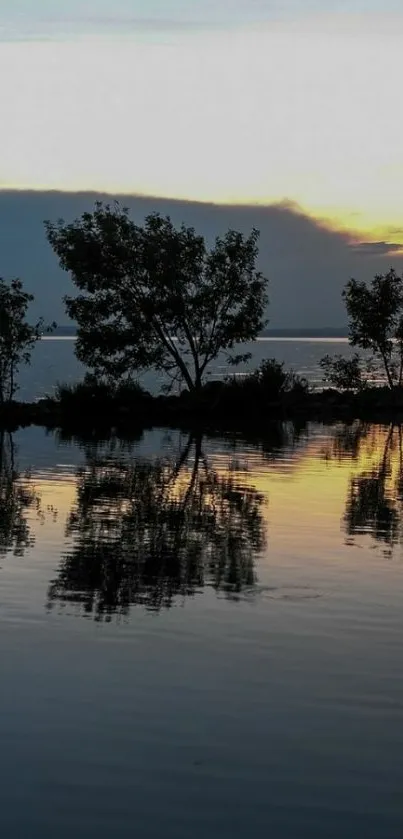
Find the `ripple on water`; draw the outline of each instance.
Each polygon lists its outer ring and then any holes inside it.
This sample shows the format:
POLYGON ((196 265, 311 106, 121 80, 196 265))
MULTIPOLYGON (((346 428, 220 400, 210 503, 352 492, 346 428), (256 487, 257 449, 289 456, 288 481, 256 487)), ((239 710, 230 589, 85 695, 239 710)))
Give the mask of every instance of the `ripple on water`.
POLYGON ((0 737, 4 769, 0 789, 0 837, 125 839, 138 834, 143 839, 241 839, 270 836, 280 839, 399 839, 403 834, 403 683, 402 648, 403 626, 402 498, 399 446, 383 428, 310 426, 302 431, 287 425, 268 432, 265 441, 201 441, 155 430, 133 446, 114 441, 60 445, 37 430, 21 432, 14 450, 9 439, 1 464, 0 563, 0 658, 1 662, 0 737), (30 465, 29 485, 18 483, 18 473, 30 465))

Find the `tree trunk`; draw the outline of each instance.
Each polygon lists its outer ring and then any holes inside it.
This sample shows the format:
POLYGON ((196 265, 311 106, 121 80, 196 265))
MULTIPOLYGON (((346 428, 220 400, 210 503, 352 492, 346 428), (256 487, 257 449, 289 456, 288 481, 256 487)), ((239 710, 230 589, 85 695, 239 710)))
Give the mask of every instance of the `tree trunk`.
POLYGON ((394 389, 394 385, 392 377, 390 371, 389 367, 388 360, 385 353, 382 350, 380 353, 383 361, 386 374, 388 382, 389 387, 392 391, 394 389))
POLYGON ((10 403, 13 399, 15 386, 14 383, 14 367, 13 363, 11 363, 10 370, 10 383, 9 396, 8 400, 10 403))
POLYGON ((195 374, 194 386, 194 390, 198 392, 199 391, 201 390, 202 384, 202 378, 199 370, 197 370, 195 374))

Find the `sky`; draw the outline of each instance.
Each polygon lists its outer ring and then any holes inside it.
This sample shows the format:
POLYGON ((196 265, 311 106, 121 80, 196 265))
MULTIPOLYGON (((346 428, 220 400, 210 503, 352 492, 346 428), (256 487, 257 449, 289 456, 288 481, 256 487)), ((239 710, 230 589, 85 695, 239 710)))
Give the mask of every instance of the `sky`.
POLYGON ((0 112, 3 118, 0 139, 0 189, 81 191, 88 190, 223 204, 289 205, 336 230, 349 231, 357 241, 403 243, 403 156, 401 102, 401 47, 403 31, 403 3, 386 0, 195 0, 0 0, 0 112))
MULTIPOLYGON (((270 328, 346 327, 347 321, 342 290, 351 275, 359 280, 369 280, 377 273, 386 271, 392 265, 400 274, 403 270, 403 257, 399 243, 381 240, 358 243, 352 233, 333 230, 291 205, 224 205, 166 199, 125 196, 122 200, 129 208, 132 219, 142 225, 145 216, 155 210, 170 217, 176 226, 183 221, 205 237, 208 246, 217 235, 223 235, 229 227, 248 234, 253 226, 260 230, 258 267, 269 280, 268 288, 270 303, 267 314, 270 328)), ((110 201, 107 194, 48 191, 0 190, 0 276, 22 278, 27 289, 35 295, 35 316, 42 316, 48 321, 56 320, 60 325, 68 322, 62 296, 76 292, 68 274, 62 271, 52 250, 46 240, 43 222, 46 218, 55 221, 60 218, 70 221, 93 209, 96 200, 110 201)))

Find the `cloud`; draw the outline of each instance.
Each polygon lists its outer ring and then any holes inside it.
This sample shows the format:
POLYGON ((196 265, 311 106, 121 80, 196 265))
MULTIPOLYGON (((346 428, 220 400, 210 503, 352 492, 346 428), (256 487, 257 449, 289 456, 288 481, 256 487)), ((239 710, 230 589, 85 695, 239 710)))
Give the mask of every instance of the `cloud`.
POLYGON ((59 40, 73 37, 104 36, 110 38, 114 36, 158 33, 167 34, 178 32, 206 31, 223 28, 236 28, 237 23, 227 24, 216 22, 185 20, 176 19, 129 17, 97 17, 95 18, 70 18, 50 20, 46 19, 40 19, 18 24, 11 22, 5 25, 0 26, 0 41, 19 42, 40 40, 59 40))
MULTIPOLYGON (((219 205, 126 195, 122 196, 93 193, 31 192, 30 191, 0 191, 0 275, 8 278, 20 276, 35 296, 35 314, 62 324, 67 323, 62 298, 73 291, 69 277, 61 270, 45 238, 43 219, 56 220, 61 217, 69 222, 94 207, 96 200, 112 201, 115 196, 130 209, 131 217, 141 224, 146 214, 154 210, 170 215, 175 224, 183 223, 193 226, 211 242, 230 227, 248 233, 253 226, 260 230, 259 251, 259 267, 269 279, 269 308, 270 328, 342 327, 347 323, 341 292, 351 275, 360 280, 370 280, 377 273, 390 269, 390 260, 384 252, 352 247, 351 234, 330 230, 287 203, 269 206, 219 205)), ((394 268, 403 271, 403 255, 395 251, 394 268)))
POLYGON ((362 0, 350 0, 348 11, 338 6, 334 0, 290 0, 286 3, 281 0, 228 0, 224 2, 208 0, 192 4, 185 0, 151 0, 145 6, 142 0, 115 0, 112 15, 108 0, 97 0, 84 6, 80 0, 71 0, 66 11, 49 0, 20 0, 3 0, 3 7, 0 13, 0 41, 49 40, 57 40, 64 37, 107 35, 145 33, 162 33, 194 31, 235 30, 241 28, 247 30, 266 28, 277 32, 290 31, 351 34, 353 29, 356 33, 395 33, 402 22, 401 8, 391 0, 384 0, 381 6, 378 0, 365 0, 366 8, 362 8, 362 0))
POLYGON ((363 242, 351 244, 350 249, 356 253, 365 256, 387 256, 394 253, 403 253, 403 245, 398 243, 381 241, 376 242, 363 242))
MULTIPOLYGON (((399 53, 384 43, 357 39, 281 36, 264 32, 197 35, 171 33, 108 38, 106 26, 105 37, 66 39, 66 43, 10 44, 0 51, 0 75, 7 81, 0 91, 0 107, 3 123, 9 127, 0 140, 0 182, 3 186, 138 192, 230 203, 252 201, 265 203, 287 196, 300 202, 306 210, 344 220, 343 213, 361 212, 360 231, 377 230, 370 238, 398 240, 383 231, 386 223, 397 224, 401 216, 401 178, 395 174, 403 159, 399 131, 374 132, 374 101, 379 123, 387 125, 396 108, 400 76, 399 53)), ((116 21, 120 14, 114 11, 108 17, 116 21)), ((173 13, 165 14, 167 27, 173 13)))

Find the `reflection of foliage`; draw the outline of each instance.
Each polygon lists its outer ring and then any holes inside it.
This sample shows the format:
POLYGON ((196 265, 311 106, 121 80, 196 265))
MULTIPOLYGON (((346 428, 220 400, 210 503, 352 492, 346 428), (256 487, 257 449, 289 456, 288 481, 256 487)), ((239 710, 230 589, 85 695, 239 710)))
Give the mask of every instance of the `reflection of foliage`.
POLYGON ((222 446, 224 440, 225 445, 235 453, 240 449, 244 454, 245 448, 253 451, 256 455, 260 455, 265 462, 274 463, 279 460, 283 462, 286 450, 288 459, 297 458, 298 454, 302 450, 310 436, 312 428, 302 418, 298 421, 271 421, 265 422, 264 428, 258 432, 245 429, 241 432, 228 432, 223 435, 222 429, 215 433, 209 429, 208 435, 210 439, 217 438, 222 446))
POLYGON ((346 506, 345 521, 347 533, 351 535, 370 533, 374 538, 389 546, 389 550, 403 538, 402 519, 403 486, 402 481, 402 430, 400 426, 391 425, 388 429, 379 429, 375 439, 373 430, 367 429, 367 438, 361 437, 361 445, 368 444, 367 456, 375 461, 365 470, 352 478, 346 506), (377 447, 373 446, 376 441, 377 447))
POLYGON ((264 545, 264 530, 260 509, 262 498, 254 489, 238 484, 234 471, 216 472, 202 452, 200 440, 190 439, 175 464, 167 458, 152 460, 128 456, 123 452, 101 454, 93 449, 86 452, 87 465, 79 474, 77 500, 68 520, 67 535, 72 541, 72 551, 64 556, 57 578, 49 588, 49 601, 74 602, 98 619, 115 613, 126 614, 131 604, 140 603, 153 610, 171 606, 177 596, 192 595, 206 583, 232 596, 254 582, 254 556, 264 545))
POLYGON ((330 439, 330 443, 324 448, 324 455, 327 460, 332 460, 343 461, 346 457, 356 461, 359 456, 363 442, 368 445, 371 427, 368 423, 359 420, 351 423, 342 423, 336 426, 330 439))
POLYGON ((38 503, 37 495, 28 481, 22 481, 15 467, 15 452, 13 440, 10 434, 1 431, 0 436, 0 555, 3 556, 11 550, 15 556, 22 556, 26 548, 31 547, 34 542, 34 538, 31 534, 26 516, 27 510, 38 503))

